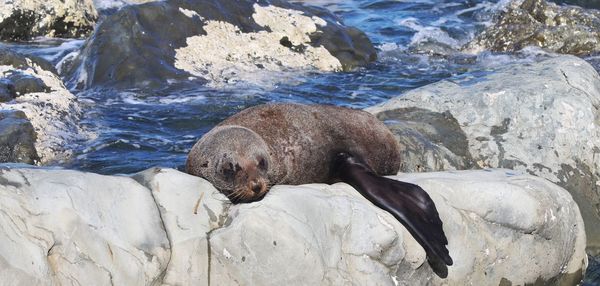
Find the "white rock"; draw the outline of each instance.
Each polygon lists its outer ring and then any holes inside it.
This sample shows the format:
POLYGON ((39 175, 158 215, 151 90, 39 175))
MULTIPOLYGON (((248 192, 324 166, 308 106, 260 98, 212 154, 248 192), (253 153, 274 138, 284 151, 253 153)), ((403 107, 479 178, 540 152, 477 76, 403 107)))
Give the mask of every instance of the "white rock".
POLYGON ((227 215, 226 211, 229 205, 229 200, 212 186, 206 180, 170 169, 153 168, 133 176, 141 183, 150 188, 158 206, 171 247, 171 257, 163 279, 163 284, 174 285, 208 285, 210 257, 206 254, 209 248, 207 236, 210 232, 223 224, 227 215))
POLYGON ((313 69, 324 71, 334 71, 342 69, 342 63, 322 46, 316 47, 311 46, 309 35, 317 30, 317 26, 325 26, 326 22, 322 19, 315 16, 311 17, 305 16, 303 12, 274 6, 262 6, 254 4, 253 20, 261 27, 269 28, 270 32, 264 31, 245 33, 241 32, 239 28, 227 22, 219 21, 207 21, 203 28, 207 34, 187 38, 185 47, 176 49, 175 67, 209 80, 209 84, 213 86, 220 86, 236 81, 242 81, 256 84, 263 83, 283 71, 313 69), (286 36, 293 46, 303 46, 304 52, 296 52, 279 43, 286 36))
POLYGON ((42 164, 54 161, 60 161, 69 158, 72 154, 74 142, 95 138, 95 134, 88 132, 81 127, 80 122, 82 112, 76 97, 66 89, 59 77, 50 71, 45 70, 38 65, 29 61, 28 66, 18 70, 12 66, 0 66, 0 79, 8 73, 17 72, 41 79, 46 86, 50 87, 51 92, 33 92, 18 96, 15 100, 0 104, 0 109, 20 110, 24 112, 33 126, 37 136, 35 146, 42 164))
POLYGON ((598 109, 600 105, 600 77, 593 67, 583 60, 572 56, 561 56, 530 64, 511 65, 491 72, 481 77, 459 77, 443 81, 413 90, 367 110, 376 114, 389 110, 417 107, 439 112, 449 111, 458 122, 467 137, 469 150, 476 164, 483 168, 490 167, 509 168, 526 172, 545 178, 569 190, 579 205, 585 221, 589 247, 600 248, 600 189, 598 185, 600 178, 600 126, 598 109))
POLYGON ((107 176, 63 170, 25 169, 1 169, 0 181, 0 281, 2 285, 145 285, 158 282, 168 262, 169 256, 169 246, 159 214, 149 191, 128 177, 107 176))
POLYGON ((156 168, 128 177, 99 175, 63 170, 3 168, 0 177, 0 282, 9 281, 10 285, 61 284, 99 285, 113 283, 117 285, 341 285, 496 285, 503 281, 521 285, 555 278, 561 281, 580 278, 587 264, 583 224, 577 206, 565 190, 541 178, 500 170, 402 174, 395 178, 419 184, 431 195, 442 218, 454 264, 449 270, 449 277, 443 280, 433 274, 425 261, 425 253, 400 223, 389 214, 374 206, 346 184, 289 186, 275 186, 262 201, 234 206, 205 180, 173 170, 156 168))

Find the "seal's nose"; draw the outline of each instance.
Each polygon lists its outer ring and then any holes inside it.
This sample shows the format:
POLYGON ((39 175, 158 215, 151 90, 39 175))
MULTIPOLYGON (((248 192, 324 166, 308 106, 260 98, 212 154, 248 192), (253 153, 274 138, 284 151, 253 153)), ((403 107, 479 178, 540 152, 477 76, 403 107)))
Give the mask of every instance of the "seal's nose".
POLYGON ((251 190, 256 194, 260 193, 262 189, 262 188, 261 184, 255 181, 253 181, 249 184, 251 184, 251 190))

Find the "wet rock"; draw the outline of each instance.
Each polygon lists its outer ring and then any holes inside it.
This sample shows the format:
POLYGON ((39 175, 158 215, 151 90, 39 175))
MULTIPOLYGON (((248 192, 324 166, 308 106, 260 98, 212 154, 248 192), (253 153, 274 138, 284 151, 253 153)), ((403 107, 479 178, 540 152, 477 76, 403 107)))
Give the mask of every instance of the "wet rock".
POLYGON ((10 82, 12 86, 12 90, 14 91, 16 97, 24 94, 38 92, 50 92, 51 90, 41 79, 27 74, 16 72, 18 73, 12 73, 5 78, 10 82))
POLYGON ((57 74, 57 72, 53 65, 49 62, 39 57, 30 55, 26 56, 10 50, 0 48, 0 65, 5 65, 14 67, 14 68, 23 70, 30 67, 34 64, 47 71, 57 74))
POLYGON ((20 1, 4 1, 0 2, 0 40, 13 41, 29 40, 38 36, 75 38, 83 37, 90 33, 94 28, 97 13, 91 0, 50 0, 46 1, 26 0, 20 1))
POLYGON ((565 190, 541 178, 504 170, 403 174, 392 178, 419 184, 427 191, 435 202, 443 222, 454 264, 448 270, 448 279, 438 278, 427 265, 424 251, 403 226, 388 213, 374 206, 348 185, 342 183, 331 185, 275 186, 261 202, 233 205, 205 180, 170 169, 153 168, 132 176, 103 176, 75 171, 15 168, 2 166, 0 177, 0 224, 5 231, 0 234, 0 279, 19 285, 76 283, 82 285, 111 283, 122 285, 342 285, 499 285, 503 280, 518 285, 540 281, 571 282, 580 279, 587 262, 583 225, 577 206, 565 190))
POLYGON ((36 135, 32 126, 25 115, 22 111, 16 111, 0 110, 0 162, 4 163, 9 162, 15 162, 33 164, 39 160, 34 144, 36 140, 36 135))
POLYGON ((35 149, 39 157, 39 163, 45 164, 54 161, 65 160, 71 156, 74 142, 87 139, 91 134, 86 133, 79 124, 81 113, 76 97, 67 90, 58 76, 51 69, 47 70, 43 67, 51 64, 40 59, 32 58, 12 52, 0 50, 0 99, 0 110, 11 110, 24 112, 36 132, 35 149))
POLYGON ((3 78, 1 79, 0 80, 0 102, 6 102, 12 100, 16 97, 16 93, 14 90, 14 85, 8 80, 4 78, 3 78))
POLYGON ((354 28, 344 26, 335 16, 323 9, 303 6, 278 0, 266 1, 169 0, 124 7, 101 23, 78 56, 65 60, 65 73, 70 86, 84 88, 99 86, 136 87, 161 87, 168 83, 184 80, 197 79, 201 82, 215 82, 220 85, 239 80, 253 81, 253 77, 267 71, 278 72, 290 69, 331 71, 348 69, 365 64, 375 59, 376 51, 364 33, 354 28))
POLYGON ((561 6, 541 0, 518 0, 511 3, 498 16, 494 24, 486 29, 462 49, 469 52, 479 52, 485 50, 505 52, 517 51, 529 46, 537 46, 550 51, 567 54, 584 55, 600 51, 600 10, 588 10, 572 6, 561 6))
POLYGON ((545 178, 567 189, 579 205, 585 222, 589 251, 593 252, 600 249, 600 155, 600 78, 595 70, 585 61, 572 56, 560 56, 529 64, 518 64, 488 71, 480 76, 459 76, 410 91, 385 103, 368 109, 375 114, 416 107, 442 113, 449 112, 457 121, 468 141, 468 149, 477 167, 509 168, 522 171, 545 178))

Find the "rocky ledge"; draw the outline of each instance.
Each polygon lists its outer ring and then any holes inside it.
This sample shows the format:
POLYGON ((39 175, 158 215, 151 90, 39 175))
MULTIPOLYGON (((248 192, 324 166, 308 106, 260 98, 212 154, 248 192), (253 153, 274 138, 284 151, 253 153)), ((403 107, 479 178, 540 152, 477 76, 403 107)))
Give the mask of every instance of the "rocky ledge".
POLYGON ((7 50, 0 50, 0 162, 45 163, 64 160, 70 157, 73 149, 71 143, 87 139, 90 135, 83 131, 79 124, 81 113, 77 100, 64 86, 51 64, 39 58, 21 55, 7 50))
POLYGON ((204 0, 168 0, 124 7, 105 19, 97 28, 80 53, 64 61, 65 73, 70 86, 84 88, 107 85, 114 87, 163 87, 168 83, 197 79, 213 85, 222 85, 242 81, 253 83, 261 80, 257 77, 273 78, 273 74, 289 70, 305 70, 330 71, 347 70, 373 61, 377 53, 365 34, 354 28, 344 26, 338 18, 324 9, 293 4, 278 0, 262 1, 204 0))
POLYGON ((0 278, 15 285, 62 285, 67 284, 92 285, 234 285, 468 285, 496 285, 504 283, 519 285, 536 282, 572 284, 580 280, 587 264, 583 222, 577 206, 567 191, 543 179, 507 170, 488 170, 432 173, 402 174, 392 178, 419 184, 427 191, 435 202, 443 222, 454 264, 448 270, 448 279, 442 279, 433 274, 426 261, 424 251, 401 224, 389 214, 374 206, 346 184, 289 186, 275 186, 262 201, 234 206, 205 180, 170 169, 155 168, 130 176, 106 176, 75 171, 28 168, 4 165, 0 170, 0 224, 4 231, 0 233, 0 278))
POLYGON ((459 76, 410 91, 387 102, 369 109, 388 124, 405 147, 404 157, 408 159, 402 170, 406 172, 478 168, 510 168, 545 178, 567 189, 573 196, 582 212, 586 228, 589 249, 592 254, 600 249, 600 132, 600 78, 597 72, 585 61, 573 56, 561 56, 546 59, 540 62, 517 64, 468 76, 459 76))
POLYGON ((88 35, 94 28, 95 22, 98 16, 95 8, 91 0, 20 0, 16 1, 0 1, 0 40, 15 41, 30 40, 37 36, 60 37, 73 37, 80 38, 88 35))

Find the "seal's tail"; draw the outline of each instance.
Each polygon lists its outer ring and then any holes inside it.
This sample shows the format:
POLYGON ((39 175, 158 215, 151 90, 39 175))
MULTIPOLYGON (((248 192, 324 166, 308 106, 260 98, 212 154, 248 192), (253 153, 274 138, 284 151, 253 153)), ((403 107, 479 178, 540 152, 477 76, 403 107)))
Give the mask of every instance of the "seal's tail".
POLYGON ((443 231, 442 223, 434 203, 429 196, 423 189, 416 185, 387 178, 378 175, 365 163, 358 158, 347 153, 338 153, 333 161, 332 176, 351 185, 372 203, 390 213, 401 222, 425 250, 428 258, 428 262, 437 275, 443 278, 447 277, 447 264, 452 266, 453 262, 446 247, 448 241, 443 231))

